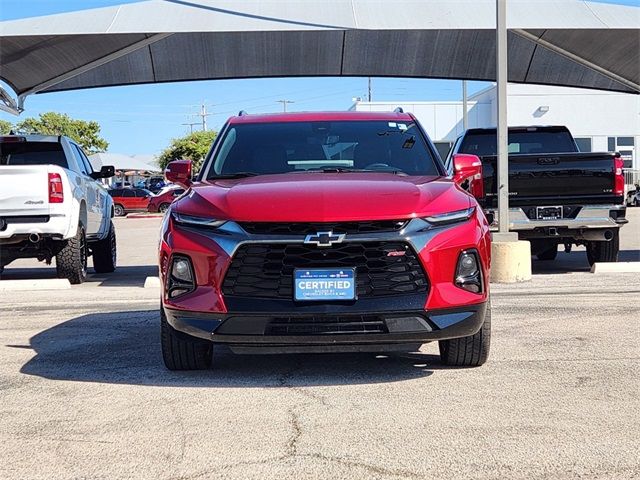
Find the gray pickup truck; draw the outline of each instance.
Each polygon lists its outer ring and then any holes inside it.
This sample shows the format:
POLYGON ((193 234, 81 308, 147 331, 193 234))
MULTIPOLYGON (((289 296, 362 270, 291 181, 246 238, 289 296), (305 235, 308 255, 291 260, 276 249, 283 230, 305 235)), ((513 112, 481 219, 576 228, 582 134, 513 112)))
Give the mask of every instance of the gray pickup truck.
MULTIPOLYGON (((625 217, 623 163, 619 153, 600 153, 580 152, 569 130, 563 126, 535 126, 531 127, 511 127, 508 134, 509 158, 510 230, 518 233, 519 238, 531 241, 532 251, 540 260, 554 260, 560 244, 568 251, 575 245, 586 245, 588 263, 617 261, 619 248, 619 228, 627 222, 625 217)), ((479 201, 492 227, 497 228, 496 128, 469 129, 457 139, 446 160, 447 171, 452 172, 452 157, 457 154, 472 154, 479 157, 483 166, 482 188, 484 195, 479 201)))

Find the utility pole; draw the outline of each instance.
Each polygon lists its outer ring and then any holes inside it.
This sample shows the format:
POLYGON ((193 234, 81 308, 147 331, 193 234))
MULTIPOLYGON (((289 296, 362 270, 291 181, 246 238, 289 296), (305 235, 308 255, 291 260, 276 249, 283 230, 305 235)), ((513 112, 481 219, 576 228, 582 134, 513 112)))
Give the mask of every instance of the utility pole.
POLYGON ((371 102, 372 100, 372 84, 371 77, 368 77, 368 102, 371 102))
POLYGON ((294 103, 296 102, 292 101, 289 100, 284 99, 282 99, 284 100, 278 100, 277 103, 282 103, 283 107, 283 112, 287 112, 287 104, 294 103))
POLYGON ((211 113, 207 113, 206 107, 207 107, 204 101, 203 101, 200 107, 201 107, 200 113, 196 114, 193 114, 193 116, 197 116, 201 117, 202 130, 207 132, 207 125, 206 118, 209 116, 214 115, 211 113))
POLYGON ((186 123, 182 123, 181 125, 189 126, 190 128, 190 134, 193 134, 193 127, 194 125, 198 125, 201 123, 199 122, 190 122, 186 123))
POLYGON ((468 117, 467 94, 467 81, 463 79, 462 84, 463 107, 463 129, 465 132, 468 128, 468 117))

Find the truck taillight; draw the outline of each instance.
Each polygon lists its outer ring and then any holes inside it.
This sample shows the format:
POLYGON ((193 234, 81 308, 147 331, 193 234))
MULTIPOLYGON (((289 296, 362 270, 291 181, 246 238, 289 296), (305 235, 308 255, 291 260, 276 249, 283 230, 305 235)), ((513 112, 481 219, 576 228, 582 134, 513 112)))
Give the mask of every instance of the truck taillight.
POLYGON ((48 173, 49 197, 49 203, 63 203, 64 199, 63 185, 61 175, 57 173, 48 173))
POLYGON ((614 174, 614 195, 619 196, 623 196, 624 192, 625 182, 623 170, 624 162, 620 156, 616 156, 614 159, 614 166, 613 170, 614 174))

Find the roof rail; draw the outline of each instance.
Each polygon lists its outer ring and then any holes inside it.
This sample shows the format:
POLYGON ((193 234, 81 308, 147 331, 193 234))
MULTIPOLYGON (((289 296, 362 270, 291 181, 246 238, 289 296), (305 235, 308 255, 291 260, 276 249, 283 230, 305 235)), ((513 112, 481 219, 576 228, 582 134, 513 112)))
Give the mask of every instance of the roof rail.
POLYGON ((404 111, 402 107, 397 107, 394 109, 394 113, 404 113, 404 111))
POLYGON ((240 110, 238 114, 238 116, 243 116, 247 115, 247 112, 244 110, 240 110))

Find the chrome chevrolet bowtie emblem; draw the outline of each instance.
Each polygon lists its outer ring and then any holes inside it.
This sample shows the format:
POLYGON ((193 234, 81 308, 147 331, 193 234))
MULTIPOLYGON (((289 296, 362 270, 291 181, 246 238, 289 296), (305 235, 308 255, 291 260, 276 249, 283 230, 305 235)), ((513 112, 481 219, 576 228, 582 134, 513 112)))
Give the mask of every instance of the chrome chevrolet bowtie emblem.
POLYGON ((307 235, 304 241, 305 244, 314 244, 320 247, 328 247, 336 243, 340 243, 345 239, 345 234, 334 234, 330 231, 328 232, 319 232, 314 235, 307 235))

